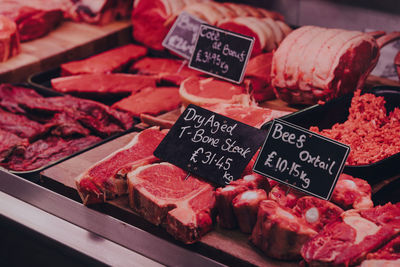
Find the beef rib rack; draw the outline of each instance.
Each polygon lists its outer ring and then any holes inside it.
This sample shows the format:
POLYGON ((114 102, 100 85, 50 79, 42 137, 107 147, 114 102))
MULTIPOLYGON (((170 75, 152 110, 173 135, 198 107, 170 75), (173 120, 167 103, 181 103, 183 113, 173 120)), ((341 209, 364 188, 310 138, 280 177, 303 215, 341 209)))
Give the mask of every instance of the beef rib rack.
POLYGON ((215 204, 214 187, 207 183, 194 177, 186 178, 187 172, 169 163, 157 163, 143 166, 127 174, 128 183, 129 201, 130 207, 141 215, 150 222, 156 225, 162 224, 170 234, 179 240, 185 243, 192 243, 198 240, 212 228, 212 220, 211 213, 215 204))

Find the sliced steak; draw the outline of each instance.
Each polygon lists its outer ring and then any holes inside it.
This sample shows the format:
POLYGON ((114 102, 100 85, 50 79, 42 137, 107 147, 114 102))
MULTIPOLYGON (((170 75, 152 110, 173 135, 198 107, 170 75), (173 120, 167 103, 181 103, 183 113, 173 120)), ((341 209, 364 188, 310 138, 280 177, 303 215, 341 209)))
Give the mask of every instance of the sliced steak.
POLYGON ((267 199, 267 194, 264 190, 260 189, 253 190, 248 190, 238 195, 233 199, 232 203, 233 209, 239 225, 240 230, 244 233, 250 234, 252 231, 257 219, 257 215, 260 201, 267 199))
POLYGON ((108 199, 114 198, 117 195, 121 195, 127 193, 126 176, 127 172, 145 164, 155 162, 158 160, 153 154, 155 149, 164 137, 165 133, 161 132, 156 128, 150 128, 139 133, 125 146, 112 153, 102 160, 96 163, 83 173, 76 178, 76 183, 77 189, 85 205, 102 202, 108 199))
POLYGON ((103 74, 95 73, 97 74, 86 74, 55 78, 50 81, 54 90, 65 93, 91 98, 102 98, 112 96, 127 96, 132 93, 140 90, 145 87, 156 85, 156 78, 150 76, 126 74, 121 73, 103 74))
POLYGON ((129 202, 132 209, 139 213, 147 220, 156 225, 163 224, 168 232, 177 239, 185 243, 192 243, 197 241, 207 232, 211 230, 212 226, 211 212, 215 205, 214 188, 209 184, 194 177, 185 180, 187 172, 169 163, 160 163, 140 167, 127 175, 128 179, 129 202))
POLYGON ((322 230, 324 226, 339 219, 341 214, 343 211, 341 208, 332 203, 328 201, 324 200, 311 196, 305 196, 300 198, 299 198, 296 204, 293 209, 296 214, 304 219, 308 224, 313 229, 318 232, 322 230))
POLYGON ((90 57, 82 60, 65 63, 61 65, 61 75, 64 76, 82 74, 107 73, 110 73, 122 71, 126 67, 135 60, 146 55, 148 50, 144 47, 132 44, 127 45, 112 49, 90 57))
POLYGON ((10 58, 16 55, 20 52, 20 42, 19 35, 16 24, 13 21, 2 15, 0 10, 0 62, 5 62, 10 58))
POLYGON ((52 119, 45 124, 45 126, 51 134, 51 135, 63 137, 86 136, 90 134, 90 131, 82 126, 77 120, 76 114, 68 110, 60 113, 56 113, 52 119))
POLYGON ((112 107, 121 110, 128 112, 134 116, 138 117, 142 114, 157 115, 161 113, 171 111, 178 108, 181 103, 179 96, 179 92, 178 88, 174 87, 147 87, 142 90, 127 97, 113 104, 112 107))
POLYGON ((38 99, 43 99, 43 97, 35 91, 31 89, 24 87, 15 86, 10 84, 0 84, 0 105, 3 109, 12 113, 25 114, 26 112, 20 105, 24 103, 30 103, 35 101, 38 99))
POLYGON ((302 245, 312 237, 318 233, 310 227, 308 225, 302 218, 297 216, 291 209, 281 206, 276 202, 272 200, 265 200, 260 203, 258 212, 257 221, 250 238, 250 241, 257 247, 270 257, 283 260, 293 260, 301 258, 300 252, 302 245))
POLYGON ((356 209, 371 208, 373 207, 373 203, 371 199, 371 187, 368 182, 364 180, 359 178, 355 178, 349 175, 342 173, 339 178, 333 191, 331 201, 346 210, 352 208, 356 209))
POLYGON ((46 128, 41 124, 29 119, 23 115, 14 114, 9 112, 4 111, 0 108, 0 129, 7 131, 16 135, 22 138, 27 138, 32 141, 36 139, 42 135, 46 132, 46 128))
POLYGON ((31 171, 75 153, 101 140, 99 137, 94 136, 90 136, 74 139, 64 139, 52 136, 45 139, 41 139, 33 143, 27 147, 24 154, 14 154, 8 159, 8 163, 4 165, 8 169, 16 171, 31 171))
POLYGON ((16 151, 19 154, 24 151, 27 146, 29 145, 29 141, 25 138, 21 138, 14 134, 4 130, 0 129, 0 162, 7 160, 7 157, 12 154, 16 151))

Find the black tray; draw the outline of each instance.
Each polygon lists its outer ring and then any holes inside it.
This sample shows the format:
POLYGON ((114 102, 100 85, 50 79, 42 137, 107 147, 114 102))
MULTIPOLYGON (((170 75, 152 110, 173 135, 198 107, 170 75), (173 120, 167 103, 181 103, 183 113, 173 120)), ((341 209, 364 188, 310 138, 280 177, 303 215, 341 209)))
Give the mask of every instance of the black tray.
MULTIPOLYGON (((82 153, 116 138, 136 130, 135 125, 139 122, 135 119, 133 126, 129 129, 105 138, 100 141, 69 155, 61 158, 57 160, 49 162, 41 167, 32 170, 24 171, 16 171, 5 168, 0 166, 0 169, 20 176, 28 179, 34 182, 38 182, 38 174, 45 169, 46 169, 63 161, 73 157, 82 153)), ((34 87, 30 85, 23 83, 13 84, 13 85, 23 87, 29 88, 34 90, 40 94, 45 97, 64 96, 64 94, 50 89, 45 87, 34 87)))
MULTIPOLYGON (((331 128, 334 124, 346 121, 349 114, 348 110, 350 106, 353 93, 330 101, 329 101, 322 105, 318 104, 291 114, 285 116, 280 119, 284 120, 308 129, 312 126, 318 126, 320 130, 331 128)), ((356 177, 363 178, 373 185, 387 178, 396 176, 400 174, 400 153, 398 153, 382 160, 371 164, 354 166, 346 165, 343 172, 356 177)), ((378 96, 383 96, 386 102, 385 106, 389 114, 396 107, 400 107, 400 87, 388 86, 378 86, 362 93, 371 93, 378 96)), ((268 129, 270 124, 265 124, 262 129, 268 129)))

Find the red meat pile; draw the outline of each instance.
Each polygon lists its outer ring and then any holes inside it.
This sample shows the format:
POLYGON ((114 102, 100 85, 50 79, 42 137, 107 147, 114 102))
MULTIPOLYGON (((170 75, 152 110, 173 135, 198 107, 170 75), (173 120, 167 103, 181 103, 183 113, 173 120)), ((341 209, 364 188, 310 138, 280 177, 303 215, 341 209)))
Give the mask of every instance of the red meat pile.
POLYGON ((52 97, 45 98, 31 89, 3 84, 0 87, 0 165, 8 169, 16 171, 25 171, 32 170, 69 155, 101 140, 101 139, 126 130, 132 127, 133 123, 132 117, 125 113, 117 111, 107 106, 93 101, 80 99, 68 96, 52 97))
POLYGON ((356 90, 350 106, 348 119, 343 123, 337 123, 330 129, 319 130, 318 127, 311 127, 310 130, 351 146, 351 151, 346 164, 353 165, 360 165, 373 163, 400 152, 400 120, 400 109, 396 108, 388 115, 384 105, 385 101, 383 97, 379 97, 372 94, 365 94, 361 95, 361 90, 356 90))

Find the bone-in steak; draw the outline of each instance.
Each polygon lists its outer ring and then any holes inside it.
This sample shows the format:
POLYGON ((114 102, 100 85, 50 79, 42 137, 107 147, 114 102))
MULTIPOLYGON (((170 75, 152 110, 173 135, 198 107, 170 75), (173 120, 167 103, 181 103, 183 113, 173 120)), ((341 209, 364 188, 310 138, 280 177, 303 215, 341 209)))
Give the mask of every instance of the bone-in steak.
POLYGON ((126 183, 125 176, 127 172, 132 170, 137 167, 157 161, 157 159, 153 154, 155 149, 164 137, 165 133, 160 131, 156 128, 151 128, 143 131, 135 136, 127 145, 111 154, 99 162, 90 167, 89 169, 76 178, 76 186, 84 204, 89 204, 102 202, 107 198, 112 198, 116 195, 120 195, 126 193, 126 183))
POLYGON ((130 206, 147 220, 156 225, 164 224, 167 231, 177 239, 185 243, 192 243, 198 240, 207 232, 211 230, 212 224, 211 211, 215 206, 214 188, 209 184, 194 177, 185 180, 187 172, 169 163, 160 163, 140 167, 127 175, 130 206))

